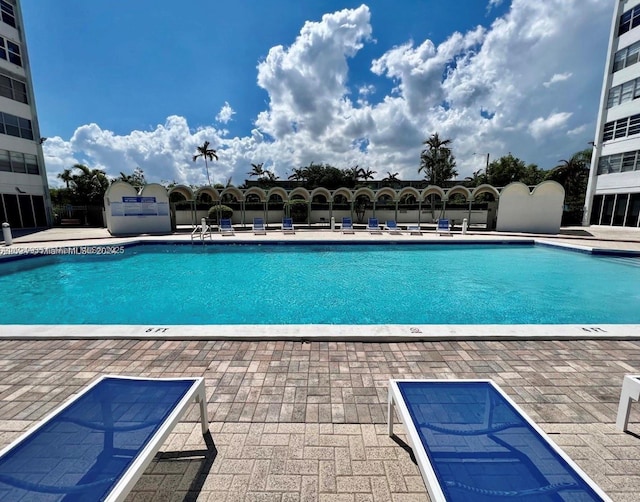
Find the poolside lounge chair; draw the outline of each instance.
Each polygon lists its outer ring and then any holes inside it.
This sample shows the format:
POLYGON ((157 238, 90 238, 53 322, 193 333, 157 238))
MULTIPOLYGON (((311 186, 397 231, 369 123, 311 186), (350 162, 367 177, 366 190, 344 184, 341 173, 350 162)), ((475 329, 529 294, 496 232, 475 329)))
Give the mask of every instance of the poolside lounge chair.
POLYGON ((352 221, 353 220, 349 217, 343 217, 342 220, 342 226, 341 224, 342 233, 345 234, 349 233, 350 234, 355 234, 352 221))
POLYGON ((401 235, 402 233, 401 229, 398 226, 395 220, 387 220, 385 224, 384 229, 390 233, 388 234, 392 234, 401 235))
POLYGON ((625 375, 622 386, 617 414, 616 425, 617 430, 622 431, 627 431, 630 413, 630 407, 632 399, 636 401, 640 400, 640 375, 625 375))
POLYGON ((436 231, 438 235, 445 234, 449 235, 453 235, 450 228, 449 220, 447 219, 439 219, 438 218, 436 231))
POLYGON ((574 500, 607 501, 611 500, 492 380, 390 380, 388 403, 388 434, 393 435, 394 408, 404 424, 408 439, 432 502, 516 500, 574 500))
POLYGON ((253 229, 254 235, 266 235, 266 229, 265 227, 263 218, 254 218, 253 221, 253 229))
POLYGON ((376 233, 381 234, 382 232, 380 229, 379 225, 378 220, 377 218, 369 218, 367 228, 366 228, 371 234, 376 233))
POLYGON ((204 378, 159 379, 107 376, 98 379, 78 395, 61 406, 30 430, 0 452, 0 499, 5 500, 52 500, 53 493, 57 500, 98 501, 122 501, 142 474, 171 431, 188 409, 193 400, 199 403, 202 432, 206 440, 209 428, 206 413, 204 378))
POLYGON ((221 219, 220 221, 219 230, 222 235, 234 235, 234 229, 231 222, 231 219, 221 219))
POLYGON ((285 217, 282 221, 282 229, 284 234, 295 234, 294 226, 292 220, 293 219, 289 217, 285 217))
POLYGON ((408 231, 410 235, 422 235, 422 233, 421 229, 419 225, 409 225, 407 228, 408 231))

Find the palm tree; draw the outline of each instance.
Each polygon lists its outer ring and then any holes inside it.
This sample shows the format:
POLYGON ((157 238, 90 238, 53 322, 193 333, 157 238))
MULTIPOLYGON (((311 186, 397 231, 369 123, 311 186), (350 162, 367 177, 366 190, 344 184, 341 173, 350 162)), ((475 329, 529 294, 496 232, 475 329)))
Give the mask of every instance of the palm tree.
POLYGON ((438 185, 459 175, 455 169, 456 164, 455 159, 449 147, 452 141, 448 139, 444 140, 440 139, 438 133, 435 133, 422 143, 427 146, 421 153, 421 163, 418 172, 424 172, 424 175, 429 184, 438 185))
MULTIPOLYGON (((425 179, 429 185, 438 185, 445 181, 455 177, 458 173, 454 168, 456 164, 455 159, 449 147, 451 140, 440 140, 438 133, 435 133, 422 143, 427 147, 421 152, 420 161, 420 166, 417 172, 424 172, 425 179)), ((434 208, 434 196, 430 194, 429 199, 432 215, 435 218, 434 208)))
POLYGON ((483 173, 484 169, 480 169, 474 172, 471 176, 466 177, 464 181, 471 187, 476 187, 486 182, 486 174, 483 173))
POLYGON ((306 168, 293 168, 292 173, 288 178, 289 180, 302 181, 306 181, 308 174, 308 169, 306 168))
POLYGON ((373 171, 367 168, 366 171, 363 167, 358 170, 358 177, 361 178, 366 181, 366 180, 373 179, 373 175, 376 174, 376 171, 373 171))
POLYGON ((207 173, 208 184, 210 187, 211 183, 209 173, 207 160, 213 161, 213 159, 218 160, 217 153, 215 149, 209 149, 210 141, 205 141, 203 145, 197 147, 197 154, 192 157, 193 163, 200 157, 204 158, 205 162, 206 173, 207 173))
POLYGON ((393 187, 400 183, 399 177, 398 179, 399 174, 398 172, 394 173, 387 171, 387 177, 382 180, 384 182, 393 187))
POLYGON ((251 177, 255 176, 259 178, 265 175, 265 171, 263 167, 264 163, 255 164, 251 163, 252 168, 251 172, 247 173, 248 176, 251 177))
POLYGON ((66 183, 66 187, 68 189, 70 188, 69 184, 73 179, 72 170, 67 168, 63 170, 63 172, 58 174, 57 177, 66 183))

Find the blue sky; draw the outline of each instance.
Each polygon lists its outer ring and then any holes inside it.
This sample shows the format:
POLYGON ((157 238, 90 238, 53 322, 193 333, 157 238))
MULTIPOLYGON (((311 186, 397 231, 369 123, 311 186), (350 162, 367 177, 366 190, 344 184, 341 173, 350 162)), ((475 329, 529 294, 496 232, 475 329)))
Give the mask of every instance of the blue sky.
POLYGON ((483 166, 479 152, 495 158, 509 152, 547 169, 593 140, 607 40, 613 5, 602 0, 547 0, 543 2, 496 0, 419 0, 354 2, 274 0, 269 2, 238 0, 232 2, 136 0, 118 8, 106 0, 22 0, 22 5, 39 119, 50 183, 58 185, 57 174, 77 162, 106 170, 112 176, 141 167, 150 181, 174 181, 198 185, 206 181, 203 164, 190 161, 196 147, 208 139, 221 157, 211 169, 214 181, 242 184, 252 163, 262 162, 282 178, 310 161, 330 163, 339 167, 366 166, 384 177, 387 171, 400 173, 400 179, 418 179, 420 142, 434 132, 452 139, 461 179, 483 166))

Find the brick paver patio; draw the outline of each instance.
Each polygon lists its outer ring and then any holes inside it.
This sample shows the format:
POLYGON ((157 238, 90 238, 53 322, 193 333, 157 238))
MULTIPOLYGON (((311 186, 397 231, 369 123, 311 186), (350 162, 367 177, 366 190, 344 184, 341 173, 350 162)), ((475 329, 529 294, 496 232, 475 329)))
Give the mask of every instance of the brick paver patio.
MULTIPOLYGON (((195 406, 176 429, 130 495, 130 501, 192 500, 225 501, 428 501, 423 482, 398 425, 399 438, 393 440, 386 435, 387 379, 404 377, 469 378, 493 378, 615 501, 636 501, 640 490, 640 437, 615 431, 614 424, 622 377, 627 373, 640 372, 640 342, 603 340, 583 341, 508 341, 380 343, 334 342, 267 342, 128 340, 71 340, 37 341, 0 341, 0 448, 96 377, 106 373, 151 376, 202 376, 206 378, 209 417, 214 448, 207 450, 198 426, 198 413, 195 406)), ((632 408, 630 431, 640 433, 640 405, 632 408)))

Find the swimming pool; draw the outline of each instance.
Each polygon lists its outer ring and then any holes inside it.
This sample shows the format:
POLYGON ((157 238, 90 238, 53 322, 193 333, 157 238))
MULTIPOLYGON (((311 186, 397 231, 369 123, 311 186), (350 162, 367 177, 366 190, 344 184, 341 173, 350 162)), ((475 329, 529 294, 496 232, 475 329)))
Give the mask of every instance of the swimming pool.
POLYGON ((613 259, 531 245, 272 245, 142 245, 127 247, 122 255, 37 257, 0 264, 0 300, 1 324, 191 324, 195 325, 250 324, 566 324, 589 323, 640 324, 640 270, 637 259, 613 259))

